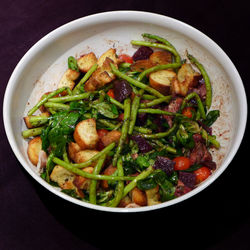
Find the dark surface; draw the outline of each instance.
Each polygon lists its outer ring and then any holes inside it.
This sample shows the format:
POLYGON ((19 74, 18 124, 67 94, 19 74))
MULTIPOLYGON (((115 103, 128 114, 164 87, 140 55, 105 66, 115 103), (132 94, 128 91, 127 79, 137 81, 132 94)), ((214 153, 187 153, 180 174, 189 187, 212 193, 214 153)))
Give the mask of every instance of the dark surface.
MULTIPOLYGON (((250 233, 249 164, 246 156, 249 150, 248 131, 236 156, 228 168, 221 177, 205 190, 194 197, 180 204, 153 212, 133 214, 116 214, 94 211, 74 205, 57 197, 35 182, 26 172, 19 163, 12 152, 5 135, 1 117, 0 143, 1 147, 0 159, 1 163, 0 172, 0 250, 18 249, 95 249, 112 248, 146 249, 151 245, 156 249, 160 249, 160 245, 167 249, 250 249, 250 233)), ((1 102, 9 78, 15 66, 28 49, 41 38, 49 32, 63 24, 80 17, 104 11, 128 9, 149 11, 170 16, 185 22, 197 28, 206 34, 222 47, 232 60, 240 73, 249 94, 249 40, 245 38, 249 32, 249 9, 239 1, 190 1, 160 1, 142 2, 135 0, 117 1, 60 1, 2 0, 0 11, 0 48, 1 102)))

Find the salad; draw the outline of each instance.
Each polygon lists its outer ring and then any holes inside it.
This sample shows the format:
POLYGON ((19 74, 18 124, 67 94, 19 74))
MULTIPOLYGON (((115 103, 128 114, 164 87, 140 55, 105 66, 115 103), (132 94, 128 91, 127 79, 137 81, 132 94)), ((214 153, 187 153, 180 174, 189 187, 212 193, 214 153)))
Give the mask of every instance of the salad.
POLYGON ((135 207, 155 205, 175 198, 187 193, 209 177, 216 168, 216 164, 213 159, 209 149, 214 148, 219 149, 220 145, 212 131, 212 125, 220 115, 219 110, 210 110, 212 99, 212 89, 209 77, 203 65, 193 56, 186 52, 186 58, 182 58, 174 46, 167 40, 156 35, 144 33, 145 42, 132 40, 131 44, 138 48, 132 56, 126 54, 116 55, 116 49, 111 48, 98 58, 93 52, 83 55, 79 58, 68 57, 68 68, 62 77, 56 90, 48 93, 44 93, 35 106, 30 109, 24 119, 27 129, 21 133, 24 139, 29 139, 27 153, 32 164, 36 166, 40 176, 50 184, 61 188, 61 191, 77 199, 102 206, 119 207, 135 207))

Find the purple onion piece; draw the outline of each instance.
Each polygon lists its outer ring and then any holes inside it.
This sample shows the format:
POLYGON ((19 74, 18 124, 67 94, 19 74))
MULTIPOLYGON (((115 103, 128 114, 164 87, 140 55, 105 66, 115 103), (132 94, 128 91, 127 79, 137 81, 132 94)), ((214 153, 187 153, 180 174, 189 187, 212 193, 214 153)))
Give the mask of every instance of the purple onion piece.
POLYGON ((175 162, 166 157, 158 156, 157 157, 157 158, 154 164, 154 168, 156 169, 160 169, 162 170, 169 176, 173 173, 175 164, 175 162))
POLYGON ((207 167, 212 170, 215 170, 216 168, 216 163, 213 161, 202 161, 201 164, 207 167))
POLYGON ((132 92, 132 88, 127 81, 123 80, 120 81, 118 80, 114 82, 114 91, 115 99, 120 102, 124 101, 132 92))
POLYGON ((180 170, 179 175, 179 180, 183 182, 183 184, 190 188, 194 188, 196 183, 196 175, 193 173, 185 172, 181 172, 180 170))
POLYGON ((134 61, 148 59, 153 52, 154 51, 150 48, 145 46, 141 46, 134 54, 132 57, 134 61))
POLYGON ((152 146, 147 142, 147 140, 138 135, 134 135, 136 136, 132 136, 131 139, 135 141, 138 145, 139 151, 142 153, 146 153, 152 150, 152 146))
POLYGON ((136 125, 140 126, 144 126, 146 124, 147 118, 147 114, 145 113, 139 113, 137 116, 136 121, 136 125))

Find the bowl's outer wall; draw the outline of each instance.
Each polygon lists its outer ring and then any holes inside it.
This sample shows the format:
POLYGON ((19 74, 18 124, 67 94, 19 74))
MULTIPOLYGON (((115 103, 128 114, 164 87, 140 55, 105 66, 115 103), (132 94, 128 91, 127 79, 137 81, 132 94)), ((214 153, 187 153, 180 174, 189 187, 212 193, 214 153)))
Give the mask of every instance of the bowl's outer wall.
POLYGON ((91 16, 74 21, 60 28, 49 34, 31 48, 19 63, 10 79, 6 92, 4 103, 4 119, 7 135, 13 150, 20 162, 31 175, 45 187, 63 198, 84 206, 107 211, 144 211, 162 207, 176 203, 189 197, 203 189, 211 183, 222 173, 229 163, 237 150, 244 132, 246 120, 246 99, 242 83, 237 71, 230 60, 218 46, 203 34, 191 27, 173 19, 154 14, 139 12, 104 13, 91 16), (133 209, 105 208, 84 203, 67 196, 49 185, 39 177, 27 157, 26 150, 27 144, 20 135, 24 126, 22 118, 27 111, 40 97, 43 93, 56 88, 58 81, 67 67, 67 58, 71 55, 77 56, 93 51, 98 56, 111 47, 117 48, 117 53, 126 53, 131 54, 136 50, 130 44, 130 40, 142 39, 140 34, 145 32, 155 34, 165 37, 174 44, 181 55, 185 56, 185 50, 197 57, 205 66, 212 81, 214 98, 212 108, 220 108, 221 116, 214 126, 214 130, 223 147, 218 152, 214 151, 214 157, 220 167, 210 178, 194 190, 184 196, 156 206, 133 209))

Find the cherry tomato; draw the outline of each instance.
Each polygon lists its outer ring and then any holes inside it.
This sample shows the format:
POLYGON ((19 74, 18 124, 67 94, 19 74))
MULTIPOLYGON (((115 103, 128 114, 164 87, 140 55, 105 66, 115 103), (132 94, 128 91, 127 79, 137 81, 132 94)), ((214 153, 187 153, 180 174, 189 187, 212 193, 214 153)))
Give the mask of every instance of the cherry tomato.
POLYGON ((113 98, 115 98, 114 91, 115 90, 111 89, 107 92, 107 95, 113 98))
POLYGON ((207 179, 211 174, 211 170, 208 168, 204 166, 200 168, 194 171, 194 172, 196 176, 196 182, 197 184, 207 179))
POLYGON ((132 65, 133 61, 132 57, 130 57, 130 56, 126 54, 122 54, 120 55, 119 55, 118 59, 122 61, 122 62, 131 63, 132 65))
POLYGON ((105 129, 99 129, 98 128, 97 133, 99 137, 99 139, 100 139, 108 133, 109 131, 105 129))
POLYGON ((180 156, 181 157, 177 157, 172 160, 176 163, 175 164, 174 170, 185 170, 189 168, 191 164, 191 163, 190 159, 186 157, 180 156))
POLYGON ((195 109, 191 107, 187 107, 183 109, 182 114, 187 117, 190 118, 192 118, 194 110, 195 109))

